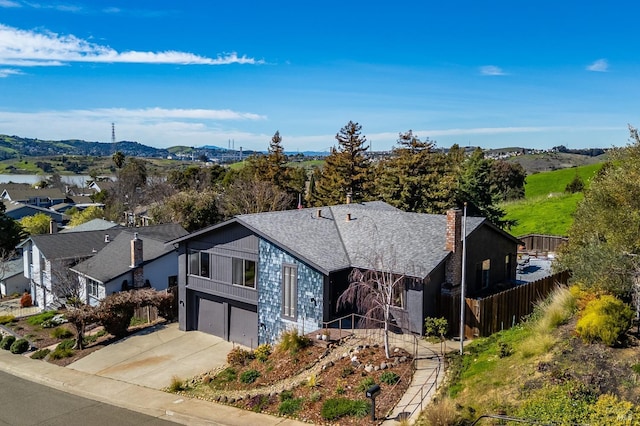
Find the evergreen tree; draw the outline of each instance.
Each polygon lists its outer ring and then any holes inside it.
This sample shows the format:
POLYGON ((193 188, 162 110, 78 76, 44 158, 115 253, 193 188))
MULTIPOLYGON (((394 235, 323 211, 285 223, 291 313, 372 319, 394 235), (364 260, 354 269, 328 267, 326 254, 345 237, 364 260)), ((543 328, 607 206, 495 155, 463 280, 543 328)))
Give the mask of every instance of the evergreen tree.
POLYGON ((462 205, 466 202, 468 206, 468 213, 473 216, 483 216, 495 224, 502 227, 510 225, 503 218, 505 214, 497 205, 499 198, 495 188, 492 184, 491 175, 491 161, 485 158, 482 150, 479 148, 464 162, 463 166, 458 189, 458 205, 462 205))
POLYGON ((400 147, 394 148, 391 158, 382 161, 378 164, 376 185, 378 194, 384 201, 405 211, 428 213, 442 213, 454 203, 454 184, 456 180, 450 169, 446 156, 441 153, 432 151, 434 145, 429 139, 422 141, 410 130, 405 133, 401 133, 397 142, 400 147))
POLYGON ((9 253, 13 251, 25 235, 20 225, 6 214, 6 207, 3 202, 0 202, 0 258, 4 258, 9 253))
POLYGON ((314 205, 333 205, 345 202, 347 194, 351 194, 353 201, 366 201, 372 196, 372 188, 370 172, 370 161, 364 156, 369 146, 365 146, 366 137, 361 134, 361 125, 350 120, 338 133, 335 138, 338 142, 338 148, 332 148, 330 155, 326 159, 320 175, 315 182, 314 205))

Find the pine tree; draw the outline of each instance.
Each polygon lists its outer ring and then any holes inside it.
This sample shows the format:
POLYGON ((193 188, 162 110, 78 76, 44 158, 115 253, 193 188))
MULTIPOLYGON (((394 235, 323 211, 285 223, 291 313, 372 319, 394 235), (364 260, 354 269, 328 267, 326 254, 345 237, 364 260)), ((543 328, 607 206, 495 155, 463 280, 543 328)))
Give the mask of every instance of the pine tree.
POLYGON ((369 146, 365 146, 367 138, 361 134, 361 125, 350 120, 335 136, 339 146, 331 149, 331 154, 325 159, 325 163, 320 174, 315 182, 314 205, 333 205, 345 202, 347 194, 351 194, 353 201, 365 201, 371 198, 372 190, 370 171, 371 167, 369 160, 364 156, 369 146))
POLYGON ((25 235, 24 232, 19 224, 11 218, 5 214, 6 208, 4 203, 0 202, 0 258, 2 258, 6 255, 14 250, 16 245, 18 244, 25 235))

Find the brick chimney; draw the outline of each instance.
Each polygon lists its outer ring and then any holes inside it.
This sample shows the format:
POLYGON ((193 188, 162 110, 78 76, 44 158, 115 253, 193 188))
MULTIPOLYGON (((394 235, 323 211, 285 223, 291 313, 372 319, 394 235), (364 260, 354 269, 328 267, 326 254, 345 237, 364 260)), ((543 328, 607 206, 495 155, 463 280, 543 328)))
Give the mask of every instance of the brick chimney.
POLYGON ((456 286, 461 284, 462 276, 462 211, 459 209, 449 209, 446 214, 446 225, 445 250, 452 253, 449 258, 446 265, 446 274, 445 278, 447 283, 456 286))
POLYGON ((130 267, 134 269, 133 272, 133 280, 132 284, 133 288, 138 288, 143 287, 144 283, 144 274, 142 266, 143 260, 143 241, 138 238, 138 232, 134 233, 134 234, 130 244, 131 249, 130 252, 131 258, 131 262, 130 267))

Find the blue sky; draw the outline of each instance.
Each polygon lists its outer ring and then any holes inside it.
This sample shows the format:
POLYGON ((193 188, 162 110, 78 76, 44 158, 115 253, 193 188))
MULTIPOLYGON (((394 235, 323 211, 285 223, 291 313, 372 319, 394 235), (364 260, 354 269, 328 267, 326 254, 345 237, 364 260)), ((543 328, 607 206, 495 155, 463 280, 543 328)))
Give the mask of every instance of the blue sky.
POLYGON ((640 36, 634 23, 640 11, 638 2, 516 1, 420 1, 398 2, 345 1, 227 1, 107 0, 79 1, 0 0, 0 134, 46 139, 77 139, 110 142, 112 121, 116 127, 116 140, 131 140, 156 147, 216 145, 226 147, 232 139, 236 148, 266 150, 271 136, 279 129, 286 151, 326 150, 335 144, 335 133, 350 120, 358 122, 374 150, 391 149, 400 133, 410 129, 422 139, 429 138, 442 148, 456 144, 495 148, 513 146, 548 148, 563 144, 570 148, 623 146, 628 141, 627 123, 640 127, 640 36))

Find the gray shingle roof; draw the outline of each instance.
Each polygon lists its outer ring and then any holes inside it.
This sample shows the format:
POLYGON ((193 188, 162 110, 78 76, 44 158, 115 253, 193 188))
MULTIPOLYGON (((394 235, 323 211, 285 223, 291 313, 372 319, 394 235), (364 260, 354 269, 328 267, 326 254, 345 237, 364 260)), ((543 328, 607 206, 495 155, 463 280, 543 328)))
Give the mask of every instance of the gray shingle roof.
POLYGON ((39 235, 34 235, 29 238, 33 243, 47 259, 80 259, 95 255, 99 251, 105 247, 105 234, 109 234, 111 239, 115 238, 122 230, 114 228, 107 231, 103 230, 39 235))
POLYGON ((103 219, 96 218, 98 219, 93 219, 80 225, 73 227, 66 228, 58 232, 62 233, 79 232, 90 231, 94 231, 105 230, 121 226, 117 224, 103 219))
POLYGON ((143 241, 143 265, 167 254, 174 250, 174 246, 164 244, 168 241, 189 234, 179 224, 166 224, 135 228, 125 228, 95 256, 75 266, 71 269, 103 283, 110 281, 130 271, 130 246, 134 233, 138 233, 138 237, 143 241))
MULTIPOLYGON (((347 204, 327 207, 245 215, 238 216, 237 220, 264 237, 326 273, 350 267, 377 269, 382 268, 417 277, 424 277, 446 258, 449 252, 445 250, 446 216, 403 212, 383 202, 369 202, 357 204, 347 204), (319 209, 322 217, 316 216, 319 209)), ((485 218, 467 217, 467 236, 484 222, 485 218)))

